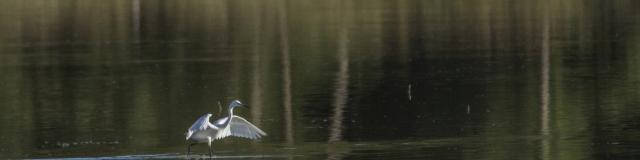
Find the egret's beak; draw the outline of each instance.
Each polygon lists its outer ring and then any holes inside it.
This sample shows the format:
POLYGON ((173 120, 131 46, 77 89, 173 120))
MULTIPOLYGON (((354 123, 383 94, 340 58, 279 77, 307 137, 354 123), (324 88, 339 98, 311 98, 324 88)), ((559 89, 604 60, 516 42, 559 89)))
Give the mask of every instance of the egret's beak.
POLYGON ((243 105, 245 104, 241 105, 243 107, 250 108, 249 105, 243 105))

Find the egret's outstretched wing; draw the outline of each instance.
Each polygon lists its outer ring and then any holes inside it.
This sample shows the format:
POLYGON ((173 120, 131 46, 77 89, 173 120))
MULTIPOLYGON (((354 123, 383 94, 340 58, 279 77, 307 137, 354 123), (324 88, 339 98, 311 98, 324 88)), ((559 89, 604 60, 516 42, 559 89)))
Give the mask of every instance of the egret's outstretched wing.
POLYGON ((243 118, 238 116, 233 116, 227 127, 222 128, 220 131, 219 130, 215 138, 220 139, 229 136, 233 136, 246 138, 251 139, 258 139, 266 135, 266 133, 243 118))
POLYGON ((196 122, 194 122, 185 134, 186 134, 186 139, 188 140, 193 134, 194 133, 198 131, 202 131, 207 129, 210 128, 217 128, 209 122, 209 120, 212 115, 213 114, 205 114, 196 120, 196 122))

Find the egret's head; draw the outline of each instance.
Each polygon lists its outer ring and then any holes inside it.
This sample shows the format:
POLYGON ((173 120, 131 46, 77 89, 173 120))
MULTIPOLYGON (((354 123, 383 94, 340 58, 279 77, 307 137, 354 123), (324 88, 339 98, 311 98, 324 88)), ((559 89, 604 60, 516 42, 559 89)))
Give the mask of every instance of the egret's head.
POLYGON ((212 115, 212 113, 207 113, 207 115, 206 113, 207 117, 211 117, 212 115))
POLYGON ((233 108, 243 106, 245 105, 243 104, 238 100, 234 100, 230 103, 229 108, 233 108))

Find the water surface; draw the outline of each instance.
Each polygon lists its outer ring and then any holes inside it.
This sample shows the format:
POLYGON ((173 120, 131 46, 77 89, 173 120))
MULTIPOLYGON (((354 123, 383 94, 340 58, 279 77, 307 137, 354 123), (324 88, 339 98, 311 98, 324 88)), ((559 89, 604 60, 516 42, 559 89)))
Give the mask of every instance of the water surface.
MULTIPOLYGON (((0 5, 0 158, 29 158, 168 159, 185 158, 186 144, 183 133, 201 115, 211 112, 216 117, 223 116, 217 102, 226 105, 231 99, 239 99, 251 106, 234 111, 270 134, 258 142, 233 137, 213 144, 215 158, 230 159, 563 159, 638 159, 640 151, 640 17, 636 1, 512 1, 366 0, 291 1, 283 0, 249 1, 180 1, 4 0, 0 5)), ((207 157, 207 148, 203 145, 195 147, 191 158, 207 157)))

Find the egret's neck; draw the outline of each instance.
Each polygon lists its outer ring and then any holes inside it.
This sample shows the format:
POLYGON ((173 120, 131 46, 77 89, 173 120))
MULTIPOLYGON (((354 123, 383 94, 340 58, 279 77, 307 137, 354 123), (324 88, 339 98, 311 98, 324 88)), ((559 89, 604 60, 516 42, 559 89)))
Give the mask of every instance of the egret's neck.
POLYGON ((233 109, 236 107, 231 107, 228 109, 228 112, 229 120, 232 116, 233 118, 233 109))
POLYGON ((228 126, 230 123, 233 116, 233 111, 234 107, 230 107, 228 110, 228 117, 226 121, 227 122, 223 122, 223 126, 228 126))

